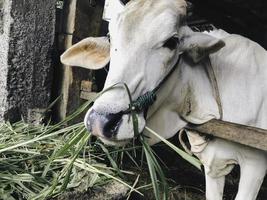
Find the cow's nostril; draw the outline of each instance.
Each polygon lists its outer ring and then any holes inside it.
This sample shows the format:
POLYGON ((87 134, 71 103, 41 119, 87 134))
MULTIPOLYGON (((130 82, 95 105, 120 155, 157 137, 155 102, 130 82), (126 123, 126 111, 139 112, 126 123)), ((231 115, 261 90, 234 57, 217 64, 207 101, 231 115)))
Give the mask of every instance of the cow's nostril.
POLYGON ((118 129, 122 120, 122 116, 123 114, 124 113, 120 112, 115 114, 110 114, 106 115, 107 121, 104 125, 103 130, 103 132, 104 136, 109 138, 115 135, 116 134, 117 134, 118 129))
POLYGON ((86 114, 85 119, 84 117, 84 122, 85 126, 90 133, 92 130, 92 125, 94 122, 95 117, 96 119, 97 113, 96 114, 95 110, 90 110, 92 111, 88 111, 86 114))
POLYGON ((118 131, 120 125, 122 121, 122 119, 123 113, 121 112, 113 114, 106 114, 100 113, 92 109, 86 114, 84 122, 87 129, 94 135, 102 137, 104 136, 108 138, 112 138, 111 137, 116 135, 118 131))

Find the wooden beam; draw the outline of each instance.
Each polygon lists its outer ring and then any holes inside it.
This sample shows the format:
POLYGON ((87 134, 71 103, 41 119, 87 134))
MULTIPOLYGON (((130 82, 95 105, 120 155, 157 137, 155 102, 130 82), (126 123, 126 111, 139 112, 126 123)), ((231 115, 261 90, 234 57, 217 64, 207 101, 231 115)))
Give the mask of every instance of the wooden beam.
POLYGON ((90 92, 92 92, 92 87, 93 83, 90 81, 86 80, 82 80, 81 83, 81 91, 90 92))
POLYGON ((267 151, 267 130, 262 129, 234 123, 213 119, 206 123, 200 125, 190 124, 188 127, 189 130, 193 130, 198 132, 200 133, 212 135, 221 138, 242 144, 259 149, 267 151))
POLYGON ((93 100, 97 97, 98 93, 94 92, 91 92, 81 91, 80 96, 80 98, 88 101, 92 101, 93 100))

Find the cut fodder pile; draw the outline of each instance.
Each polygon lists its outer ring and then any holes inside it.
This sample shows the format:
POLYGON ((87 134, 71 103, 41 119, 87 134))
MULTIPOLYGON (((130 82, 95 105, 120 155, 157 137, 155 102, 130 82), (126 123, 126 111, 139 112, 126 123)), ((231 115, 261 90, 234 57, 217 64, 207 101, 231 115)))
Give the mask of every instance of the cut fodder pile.
MULTIPOLYGON (((77 124, 63 128, 59 125, 52 126, 46 125, 39 125, 35 126, 29 125, 23 122, 19 122, 14 124, 4 123, 0 125, 0 199, 43 199, 56 196, 67 190, 74 188, 79 188, 85 191, 93 186, 106 184, 110 181, 115 179, 130 188, 132 187, 119 179, 117 169, 107 166, 96 161, 105 159, 106 155, 96 151, 96 148, 88 143, 90 135, 86 132, 82 123, 77 124)), ((123 171, 119 173, 128 173, 123 171)))

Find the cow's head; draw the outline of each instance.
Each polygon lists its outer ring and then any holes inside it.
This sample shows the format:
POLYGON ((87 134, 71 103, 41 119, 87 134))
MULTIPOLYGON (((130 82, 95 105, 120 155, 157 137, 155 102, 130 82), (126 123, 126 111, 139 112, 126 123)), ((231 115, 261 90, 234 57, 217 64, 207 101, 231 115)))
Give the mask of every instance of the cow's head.
MULTIPOLYGON (((196 63, 208 54, 217 50, 223 46, 223 43, 219 40, 204 34, 198 33, 193 33, 184 23, 186 12, 186 2, 183 0, 134 0, 129 2, 118 16, 112 19, 109 26, 110 36, 110 43, 107 37, 91 38, 84 39, 69 49, 62 55, 61 60, 64 64, 74 66, 79 66, 91 69, 100 69, 110 62, 110 69, 105 84, 105 89, 117 83, 122 82, 126 83, 130 90, 133 99, 155 88, 158 84, 175 64, 180 54, 186 52, 196 63)), ((94 135, 99 136, 105 143, 114 143, 118 144, 123 143, 134 137, 134 133, 132 123, 132 119, 129 114, 121 114, 121 112, 127 109, 129 105, 129 100, 128 95, 124 87, 118 86, 106 92, 100 97, 96 101, 93 106, 87 113, 85 119, 86 126, 94 135)), ((144 113, 138 113, 139 131, 142 131, 146 123, 144 117, 144 113)))

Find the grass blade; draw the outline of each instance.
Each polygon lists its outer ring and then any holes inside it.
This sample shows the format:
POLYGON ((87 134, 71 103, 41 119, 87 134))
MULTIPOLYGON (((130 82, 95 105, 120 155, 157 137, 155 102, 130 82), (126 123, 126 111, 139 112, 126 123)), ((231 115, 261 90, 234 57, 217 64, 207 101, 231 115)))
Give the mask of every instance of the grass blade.
POLYGON ((148 127, 145 127, 145 131, 146 130, 158 138, 163 142, 177 153, 184 159, 200 170, 201 170, 201 164, 199 160, 188 154, 174 145, 164 138, 148 127))

